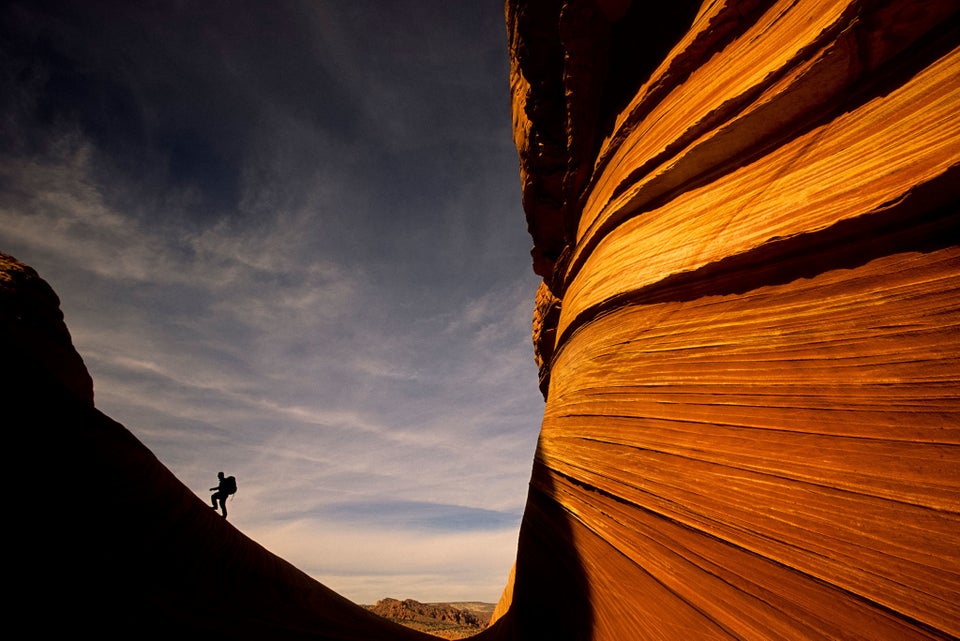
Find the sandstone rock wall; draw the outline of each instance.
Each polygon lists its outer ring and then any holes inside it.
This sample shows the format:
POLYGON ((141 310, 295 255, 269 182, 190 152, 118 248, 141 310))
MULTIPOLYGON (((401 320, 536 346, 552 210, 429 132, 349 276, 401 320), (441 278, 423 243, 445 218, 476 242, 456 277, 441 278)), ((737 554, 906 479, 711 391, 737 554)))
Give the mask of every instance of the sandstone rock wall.
POLYGON ((513 67, 514 122, 536 273, 545 276, 533 329, 547 403, 515 574, 512 622, 517 638, 534 638, 538 627, 584 639, 670 639, 951 638, 960 636, 960 235, 960 34, 956 2, 728 1, 674 4, 668 13, 650 3, 508 1, 507 12, 513 67), (626 39, 643 39, 654 25, 674 39, 644 59, 617 59, 626 39), (565 602, 567 625, 552 624, 535 612, 565 602))

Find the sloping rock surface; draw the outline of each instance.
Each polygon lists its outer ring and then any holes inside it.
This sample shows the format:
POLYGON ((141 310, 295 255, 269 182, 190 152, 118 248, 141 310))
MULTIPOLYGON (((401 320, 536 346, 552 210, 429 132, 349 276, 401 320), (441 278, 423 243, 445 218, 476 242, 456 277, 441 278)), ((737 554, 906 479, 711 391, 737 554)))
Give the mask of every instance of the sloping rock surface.
POLYGON ((99 638, 320 639, 341 640, 434 638, 386 621, 338 595, 243 535, 193 494, 126 429, 94 408, 91 380, 70 341, 55 294, 34 270, 0 253, 0 403, 8 452, 14 456, 8 486, 13 503, 8 524, 9 562, 8 620, 17 633, 39 638, 72 638, 85 631, 99 638))

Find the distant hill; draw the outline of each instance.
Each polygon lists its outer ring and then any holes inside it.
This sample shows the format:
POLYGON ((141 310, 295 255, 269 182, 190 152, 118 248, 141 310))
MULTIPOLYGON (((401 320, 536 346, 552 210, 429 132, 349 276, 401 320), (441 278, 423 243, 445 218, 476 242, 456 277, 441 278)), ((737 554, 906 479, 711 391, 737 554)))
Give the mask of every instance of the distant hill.
POLYGON ((448 639, 461 639, 475 634, 487 627, 496 604, 479 602, 423 603, 411 599, 401 600, 385 598, 372 605, 362 606, 382 617, 408 627, 448 639))

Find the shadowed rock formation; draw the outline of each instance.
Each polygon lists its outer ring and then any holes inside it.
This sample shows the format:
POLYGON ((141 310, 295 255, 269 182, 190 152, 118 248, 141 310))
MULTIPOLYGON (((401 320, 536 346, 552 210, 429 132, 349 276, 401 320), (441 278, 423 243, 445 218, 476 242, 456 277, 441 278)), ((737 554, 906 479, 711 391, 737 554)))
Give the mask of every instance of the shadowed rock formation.
MULTIPOLYGON (((513 574, 485 640, 784 639, 944 639, 960 637, 960 178, 960 23, 956 1, 759 0, 647 3, 624 0, 507 0, 506 13, 512 68, 513 123, 535 271, 545 279, 535 305, 534 342, 546 407, 513 574)), ((72 348, 53 293, 31 270, 4 256, 0 284, 3 416, 19 460, 36 472, 36 480, 15 499, 13 613, 56 602, 56 617, 18 617, 31 631, 173 637, 209 634, 231 638, 414 639, 427 637, 372 617, 246 538, 185 488, 129 432, 94 409, 90 379, 72 348)))
POLYGON ((55 294, 34 270, 0 253, 0 388, 4 433, 17 475, 6 474, 13 505, 7 528, 12 572, 7 575, 13 596, 8 608, 13 627, 38 638, 72 638, 85 631, 99 638, 318 639, 343 640, 432 638, 379 618, 333 592, 243 535, 191 492, 126 429, 94 408, 91 380, 70 341, 55 294))

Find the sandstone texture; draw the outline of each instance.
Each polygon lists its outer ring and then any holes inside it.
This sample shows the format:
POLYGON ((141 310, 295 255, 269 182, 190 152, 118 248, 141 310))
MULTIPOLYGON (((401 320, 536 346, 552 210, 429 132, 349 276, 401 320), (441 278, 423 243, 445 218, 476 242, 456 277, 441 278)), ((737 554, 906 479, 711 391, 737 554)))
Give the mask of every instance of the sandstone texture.
MULTIPOLYGON (((960 252, 960 6, 953 0, 712 0, 645 3, 627 0, 507 0, 514 133, 535 272, 544 278, 536 303, 534 349, 546 405, 514 567, 491 625, 474 638, 488 641, 695 639, 951 639, 960 637, 960 252)), ((241 534, 181 484, 130 432, 95 409, 92 382, 72 345, 54 293, 31 268, 0 255, 0 394, 4 428, 30 487, 12 492, 10 613, 29 636, 171 638, 382 640, 435 638, 390 622, 347 601, 241 534)))
POLYGON ((956 2, 732 1, 672 3, 669 11, 646 3, 510 1, 507 10, 512 60, 513 115, 535 271, 544 277, 534 320, 534 345, 547 402, 512 586, 497 610, 517 638, 536 638, 537 629, 576 639, 903 639, 960 637, 960 224, 960 33, 956 2), (640 61, 617 57, 655 25, 672 41, 640 61), (566 622, 549 621, 549 603, 565 603, 566 622))

